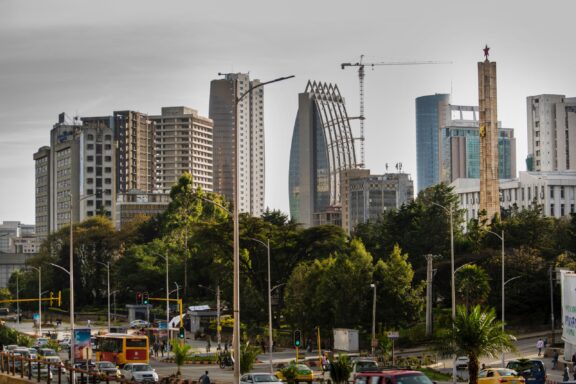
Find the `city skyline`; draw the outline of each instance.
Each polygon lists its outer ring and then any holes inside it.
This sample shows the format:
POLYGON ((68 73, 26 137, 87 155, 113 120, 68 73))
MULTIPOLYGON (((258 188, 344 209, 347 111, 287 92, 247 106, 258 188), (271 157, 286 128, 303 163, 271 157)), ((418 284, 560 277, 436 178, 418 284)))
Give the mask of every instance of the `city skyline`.
MULTIPOLYGON (((403 163, 403 170, 416 179, 415 98, 425 95, 448 92, 461 105, 477 104, 476 63, 483 58, 482 47, 490 45, 490 60, 498 61, 498 116, 505 126, 515 127, 518 172, 526 169, 527 144, 526 97, 543 94, 576 95, 575 54, 569 51, 571 16, 576 4, 553 0, 557 6, 535 7, 536 2, 484 2, 490 13, 474 15, 478 8, 452 0, 440 5, 419 1, 387 7, 383 4, 331 2, 293 2, 280 12, 269 2, 190 4, 178 1, 169 6, 135 1, 94 3, 83 1, 24 2, 10 0, 0 3, 0 130, 0 175, 2 179, 0 219, 34 223, 34 153, 49 142, 49 133, 60 111, 72 116, 102 116, 114 110, 133 110, 156 116, 164 105, 183 105, 196 109, 201 116, 208 116, 210 82, 218 72, 249 72, 251 77, 265 81, 281 76, 296 75, 294 80, 265 87, 266 206, 288 213, 288 177, 289 145, 300 93, 309 79, 339 84, 350 117, 359 116, 358 78, 355 70, 340 70, 340 63, 357 61, 365 53, 365 62, 407 60, 450 60, 453 65, 366 68, 365 92, 366 102, 366 168, 382 174, 386 164, 403 163)), ((351 121, 354 136, 358 137, 358 121, 351 121)))

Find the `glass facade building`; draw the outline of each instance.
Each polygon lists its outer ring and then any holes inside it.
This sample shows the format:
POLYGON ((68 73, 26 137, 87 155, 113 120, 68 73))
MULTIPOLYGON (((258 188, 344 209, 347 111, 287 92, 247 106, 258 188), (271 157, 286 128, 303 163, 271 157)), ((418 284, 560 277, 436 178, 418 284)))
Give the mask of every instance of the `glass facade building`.
POLYGON ((440 182, 439 165, 439 136, 440 128, 444 125, 445 111, 450 101, 450 96, 447 94, 436 94, 416 98, 416 127, 417 161, 417 190, 420 191, 430 186, 440 182))
POLYGON ((341 207, 340 194, 340 171, 356 167, 356 159, 353 139, 343 99, 336 85, 312 82, 308 82, 304 93, 299 94, 299 107, 294 127, 291 146, 289 170, 289 190, 290 212, 293 219, 307 227, 318 225, 318 217, 326 217, 325 213, 330 212, 330 217, 338 217, 333 213, 341 207))

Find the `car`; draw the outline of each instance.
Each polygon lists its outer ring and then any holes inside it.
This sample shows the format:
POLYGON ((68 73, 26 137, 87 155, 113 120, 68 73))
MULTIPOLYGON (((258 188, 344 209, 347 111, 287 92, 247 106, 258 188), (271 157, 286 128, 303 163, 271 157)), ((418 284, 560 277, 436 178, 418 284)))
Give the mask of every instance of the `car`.
MULTIPOLYGON (((304 364, 295 364, 296 368, 296 376, 295 381, 302 380, 314 380, 314 374, 312 370, 307 366, 304 364)), ((286 382, 286 379, 283 374, 282 371, 278 371, 274 374, 281 380, 286 382)))
POLYGON ((71 343, 71 339, 69 338, 65 338, 59 341, 59 345, 63 348, 67 349, 70 348, 71 343))
POLYGON ((478 377, 477 384, 500 384, 504 383, 509 384, 525 384, 525 378, 521 376, 514 370, 506 368, 487 368, 482 370, 478 373, 478 377))
POLYGON ((52 373, 56 375, 58 374, 59 369, 61 370, 61 374, 67 374, 67 371, 59 356, 45 356, 43 359, 44 362, 49 363, 52 373))
POLYGON ((156 372, 149 364, 143 363, 128 363, 121 369, 121 373, 126 380, 132 380, 138 382, 150 383, 154 383, 158 382, 159 378, 156 372))
POLYGON ((44 358, 48 356, 58 356, 57 352, 50 348, 39 348, 37 352, 38 356, 39 357, 43 359, 44 358))
POLYGON ((37 362, 33 362, 31 365, 31 377, 36 377, 45 378, 50 377, 51 380, 53 377, 52 371, 48 369, 48 366, 44 364, 41 364, 37 362))
POLYGON ((150 326, 150 324, 149 322, 144 320, 137 319, 132 321, 131 321, 129 326, 133 329, 136 328, 145 328, 150 326))
POLYGON ((269 373, 256 372, 254 373, 247 373, 242 376, 240 380, 240 384, 250 384, 259 383, 263 384, 270 383, 279 384, 283 384, 278 378, 278 377, 274 375, 269 373))
POLYGON ((469 358, 466 356, 458 356, 455 361, 455 365, 457 370, 463 369, 467 369, 469 364, 469 358))
POLYGON ((356 374, 353 384, 374 384, 378 383, 383 384, 433 384, 433 382, 425 375, 421 372, 408 369, 387 369, 387 370, 368 372, 363 372, 356 374))
POLYGON ((546 384, 546 369, 544 364, 541 360, 533 359, 520 359, 516 360, 510 360, 505 367, 516 371, 525 378, 527 384, 546 384))
POLYGON ((99 373, 101 377, 105 379, 106 377, 110 380, 114 380, 119 379, 122 375, 120 371, 117 366, 113 363, 108 361, 99 361, 95 363, 94 370, 99 373))
POLYGON ((45 346, 48 344, 49 340, 48 338, 40 337, 38 338, 37 338, 35 343, 34 346, 38 348, 45 346))
POLYGON ((95 371, 95 364, 90 361, 85 361, 81 362, 76 362, 73 367, 77 370, 75 374, 76 382, 80 384, 98 384, 100 381, 100 377, 95 371))
POLYGON ((349 381, 353 380, 356 374, 362 372, 379 370, 378 364, 374 359, 359 358, 352 361, 352 369, 350 374, 349 381))

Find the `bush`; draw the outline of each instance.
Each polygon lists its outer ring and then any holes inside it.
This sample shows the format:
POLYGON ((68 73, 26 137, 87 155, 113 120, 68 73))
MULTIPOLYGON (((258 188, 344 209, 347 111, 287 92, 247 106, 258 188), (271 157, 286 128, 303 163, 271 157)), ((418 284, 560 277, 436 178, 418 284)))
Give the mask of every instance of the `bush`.
POLYGON ((257 356, 260 350, 258 347, 252 346, 248 342, 240 347, 240 366, 242 374, 251 371, 254 364, 257 356))
POLYGON ((349 377, 352 370, 352 366, 349 359, 347 355, 340 355, 338 360, 331 363, 330 368, 330 376, 333 381, 337 384, 343 383, 347 383, 349 377))
POLYGON ((297 369, 296 364, 293 360, 289 365, 281 369, 280 371, 286 382, 294 382, 295 379, 297 375, 297 369))

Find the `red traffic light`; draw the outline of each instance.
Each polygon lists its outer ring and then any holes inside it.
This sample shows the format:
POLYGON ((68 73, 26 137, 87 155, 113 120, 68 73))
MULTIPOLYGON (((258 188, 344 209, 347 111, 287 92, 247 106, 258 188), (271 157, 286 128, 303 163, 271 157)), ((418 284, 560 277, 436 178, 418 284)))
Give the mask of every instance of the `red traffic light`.
POLYGON ((142 294, 141 292, 137 292, 136 297, 137 304, 140 303, 141 303, 142 299, 142 294))

